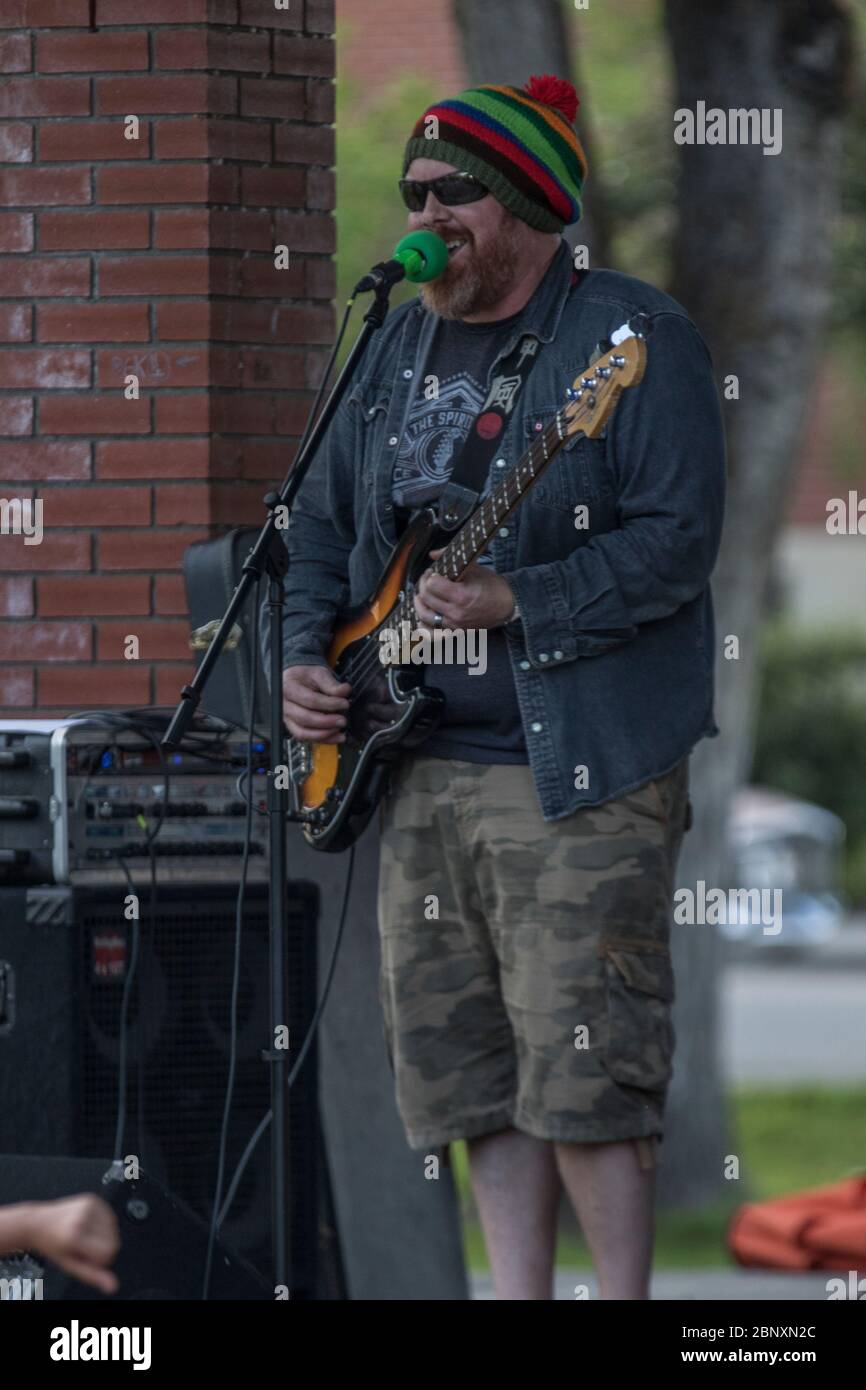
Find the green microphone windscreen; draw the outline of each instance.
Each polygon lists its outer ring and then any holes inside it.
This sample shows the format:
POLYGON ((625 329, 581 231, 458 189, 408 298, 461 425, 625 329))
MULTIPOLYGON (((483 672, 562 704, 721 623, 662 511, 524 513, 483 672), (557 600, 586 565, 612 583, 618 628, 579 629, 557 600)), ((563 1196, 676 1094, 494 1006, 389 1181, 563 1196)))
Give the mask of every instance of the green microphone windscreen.
POLYGON ((404 265, 407 280, 417 283, 432 280, 441 274, 448 262, 448 249, 443 239, 430 231, 420 230, 410 233, 402 238, 395 248, 394 258, 404 265))

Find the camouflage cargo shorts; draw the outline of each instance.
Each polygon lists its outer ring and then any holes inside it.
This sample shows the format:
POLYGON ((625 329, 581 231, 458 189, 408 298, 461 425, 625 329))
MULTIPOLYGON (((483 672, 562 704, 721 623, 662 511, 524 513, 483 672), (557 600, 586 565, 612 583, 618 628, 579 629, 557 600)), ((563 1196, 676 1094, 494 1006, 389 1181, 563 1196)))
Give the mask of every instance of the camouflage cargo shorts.
POLYGON ((553 822, 543 822, 528 765, 485 765, 419 756, 400 764, 381 810, 381 862, 379 886, 380 994, 398 1107, 410 1148, 424 1149, 512 1126, 540 1138, 570 1142, 606 1142, 660 1136, 675 1043, 671 1014, 674 989, 669 943, 674 873, 688 814, 688 761, 622 797, 553 822))

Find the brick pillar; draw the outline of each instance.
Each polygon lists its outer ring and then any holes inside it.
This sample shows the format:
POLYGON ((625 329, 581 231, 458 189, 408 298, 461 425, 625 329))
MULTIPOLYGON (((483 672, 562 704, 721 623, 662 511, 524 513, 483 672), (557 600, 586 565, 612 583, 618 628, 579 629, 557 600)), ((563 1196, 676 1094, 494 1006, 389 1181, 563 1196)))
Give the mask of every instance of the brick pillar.
POLYGON ((81 707, 173 703, 192 670, 181 567, 185 547, 229 527, 264 520, 261 497, 286 471, 333 334, 333 0, 216 0, 3 0, 0 4, 0 415, 0 714, 65 713, 81 707), (139 658, 124 658, 127 636, 139 638, 139 658))

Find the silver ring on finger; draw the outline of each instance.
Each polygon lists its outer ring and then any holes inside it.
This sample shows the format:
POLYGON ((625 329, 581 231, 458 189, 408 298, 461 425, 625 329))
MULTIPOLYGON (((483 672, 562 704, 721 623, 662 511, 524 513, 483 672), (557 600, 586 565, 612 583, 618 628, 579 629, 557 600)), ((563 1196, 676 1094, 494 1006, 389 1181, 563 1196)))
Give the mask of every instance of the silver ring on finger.
POLYGON ((442 627, 444 620, 442 613, 434 612, 434 625, 438 628, 442 627))

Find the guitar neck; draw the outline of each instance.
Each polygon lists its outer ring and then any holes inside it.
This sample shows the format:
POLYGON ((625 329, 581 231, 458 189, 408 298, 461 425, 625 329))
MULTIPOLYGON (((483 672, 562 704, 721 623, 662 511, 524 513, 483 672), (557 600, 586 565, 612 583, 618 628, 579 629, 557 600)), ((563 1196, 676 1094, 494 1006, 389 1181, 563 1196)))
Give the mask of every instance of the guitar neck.
MULTIPOLYGON (((643 376, 646 359, 645 340, 651 326, 645 315, 638 314, 614 332, 593 358, 590 365, 567 391, 567 402, 514 466, 506 471, 483 501, 444 548, 432 566, 434 572, 452 580, 459 579, 475 559, 484 552, 505 518, 516 508, 556 455, 567 439, 579 431, 596 438, 613 411, 623 390, 640 382, 643 376)), ((390 616, 390 621, 412 619, 414 611, 413 595, 401 593, 400 600, 390 616)))
POLYGON ((512 467, 505 472, 481 504, 447 545, 432 567, 438 573, 452 580, 459 579, 471 563, 484 551, 505 517, 515 509, 543 473, 568 436, 562 412, 558 411, 553 420, 512 467))

